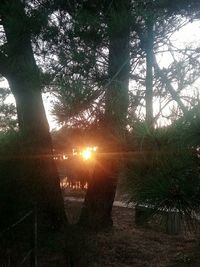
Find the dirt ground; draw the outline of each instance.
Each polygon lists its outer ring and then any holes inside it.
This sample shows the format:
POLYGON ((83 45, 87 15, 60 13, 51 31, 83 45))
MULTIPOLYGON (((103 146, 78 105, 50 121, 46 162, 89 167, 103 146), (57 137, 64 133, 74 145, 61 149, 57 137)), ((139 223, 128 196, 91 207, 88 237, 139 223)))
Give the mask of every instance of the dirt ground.
MULTIPOLYGON (((82 237, 76 241, 75 248, 77 252, 75 256, 75 266, 80 267, 86 266, 89 267, 141 267, 185 267, 187 266, 200 267, 200 255, 199 251, 200 247, 200 240, 199 235, 193 235, 189 234, 182 236, 171 236, 155 230, 141 227, 136 227, 134 221, 134 208, 114 207, 113 210, 113 217, 114 225, 112 230, 98 233, 84 233, 84 243, 82 237)), ((68 215, 71 221, 75 222, 80 211, 81 204, 67 201, 66 206, 68 211, 68 215)))
MULTIPOLYGON (((113 228, 105 231, 98 232, 94 232, 84 229, 72 224, 68 229, 65 237, 64 233, 52 232, 38 232, 38 267, 200 267, 200 234, 190 234, 179 236, 176 235, 172 236, 168 235, 156 229, 140 227, 136 226, 134 220, 135 212, 134 208, 120 207, 113 207, 113 228), (67 240, 67 247, 65 241, 65 240, 67 240), (65 262, 67 258, 68 263, 65 262)), ((71 201, 67 200, 65 204, 68 217, 71 223, 76 222, 81 210, 81 202, 71 201)), ((0 256, 0 266, 8 266, 12 267, 19 266, 16 260, 19 253, 19 245, 12 253, 13 262, 9 265, 1 265, 1 253, 0 256)), ((29 258, 23 266, 29 266, 29 258)))
MULTIPOLYGON (((135 212, 134 208, 120 207, 113 206, 113 228, 108 230, 96 233, 79 227, 75 225, 81 210, 82 203, 77 201, 71 201, 66 199, 65 203, 66 211, 69 221, 73 224, 69 228, 65 236, 61 233, 38 232, 38 267, 200 267, 200 234, 192 234, 187 233, 180 235, 169 236, 158 229, 148 227, 135 226, 135 212), (65 246, 65 240, 67 240, 67 246, 65 246)), ((18 262, 23 259, 24 251, 24 247, 17 246, 12 252, 11 262, 9 264, 6 257, 7 264, 1 264, 1 262, 5 262, 3 258, 5 254, 5 248, 0 246, 0 267, 12 267, 19 266, 18 262), (20 253, 20 249, 23 250, 19 261, 16 260, 20 253), (2 250, 4 254, 1 254, 2 250)), ((30 266, 28 257, 23 266, 30 266)), ((30 249, 27 243, 26 252, 30 249)), ((21 243, 15 240, 17 245, 21 243)), ((19 234, 19 240, 21 240, 20 232, 19 234)), ((76 197, 78 195, 69 195, 76 197)), ((84 197, 81 194, 79 198, 84 197)), ((24 229, 22 234, 25 235, 24 229)), ((7 254, 11 251, 6 251, 7 254)), ((27 234, 29 233, 29 227, 27 234)))

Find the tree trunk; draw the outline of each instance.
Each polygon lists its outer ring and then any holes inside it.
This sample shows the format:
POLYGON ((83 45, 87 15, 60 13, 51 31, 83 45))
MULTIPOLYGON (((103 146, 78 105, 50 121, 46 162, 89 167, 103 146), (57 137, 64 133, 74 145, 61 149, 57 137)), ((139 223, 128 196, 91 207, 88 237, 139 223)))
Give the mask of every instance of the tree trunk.
POLYGON ((147 125, 150 129, 153 128, 153 58, 153 44, 154 40, 153 35, 153 23, 152 18, 148 18, 150 19, 147 19, 147 31, 146 48, 145 46, 146 54, 146 90, 145 94, 146 102, 146 121, 147 125))
POLYGON ((49 128, 43 104, 40 88, 36 87, 36 84, 30 84, 30 82, 11 79, 9 81, 10 86, 15 98, 16 102, 19 125, 21 137, 22 149, 23 154, 20 160, 23 170, 25 167, 24 174, 26 177, 25 185, 33 202, 38 202, 38 209, 45 213, 53 227, 59 227, 61 221, 65 220, 64 205, 59 182, 59 178, 55 163, 53 159, 53 152, 51 136, 49 132, 49 128))
POLYGON ((99 229, 108 227, 112 225, 112 219, 111 215, 113 202, 114 200, 117 183, 117 175, 118 175, 116 167, 116 160, 113 160, 107 157, 99 157, 96 159, 96 163, 94 167, 94 172, 89 181, 89 187, 86 194, 79 223, 85 226, 88 226, 93 229, 99 229))
POLYGON ((80 218, 80 222, 94 228, 99 228, 112 225, 112 207, 115 195, 118 175, 120 170, 121 161, 119 155, 125 144, 125 132, 128 103, 129 66, 130 65, 129 50, 129 37, 130 33, 129 24, 129 1, 125 2, 120 0, 113 4, 107 18, 109 41, 109 59, 108 74, 109 80, 106 88, 105 111, 104 121, 102 127, 102 133, 104 136, 104 143, 102 148, 107 156, 98 157, 96 163, 93 175, 91 179, 80 218), (110 152, 114 152, 118 157, 113 159, 110 152))
POLYGON ((30 25, 28 25, 28 19, 25 13, 22 1, 18 0, 2 1, 0 4, 1 17, 7 41, 7 57, 9 65, 9 69, 5 76, 8 80, 11 89, 16 101, 17 111, 20 133, 22 144, 22 150, 19 155, 18 162, 21 166, 22 171, 21 175, 24 182, 24 189, 27 191, 26 194, 31 202, 37 202, 38 208, 45 216, 48 216, 48 222, 54 227, 60 227, 65 221, 64 205, 60 189, 58 173, 53 159, 52 140, 49 132, 49 128, 43 104, 41 92, 41 87, 39 71, 34 58, 31 44, 30 25))

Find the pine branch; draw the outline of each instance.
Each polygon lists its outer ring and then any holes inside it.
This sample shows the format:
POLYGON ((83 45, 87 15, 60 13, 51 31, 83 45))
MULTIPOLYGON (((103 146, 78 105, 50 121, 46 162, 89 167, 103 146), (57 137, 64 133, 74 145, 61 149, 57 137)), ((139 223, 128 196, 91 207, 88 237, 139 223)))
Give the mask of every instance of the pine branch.
POLYGON ((168 91, 171 95, 173 99, 174 100, 175 100, 181 109, 184 115, 187 114, 188 110, 187 109, 183 103, 179 95, 174 88, 171 83, 167 76, 164 72, 159 66, 156 60, 155 55, 154 57, 154 67, 157 73, 162 81, 165 85, 168 91))

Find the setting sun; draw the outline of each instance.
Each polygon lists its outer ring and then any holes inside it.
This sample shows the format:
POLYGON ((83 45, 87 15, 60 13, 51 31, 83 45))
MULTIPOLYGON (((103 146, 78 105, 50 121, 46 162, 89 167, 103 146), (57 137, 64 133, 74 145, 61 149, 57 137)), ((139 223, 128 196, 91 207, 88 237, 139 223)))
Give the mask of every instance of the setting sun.
POLYGON ((83 150, 82 152, 82 156, 85 160, 89 160, 91 158, 92 154, 90 150, 83 150))

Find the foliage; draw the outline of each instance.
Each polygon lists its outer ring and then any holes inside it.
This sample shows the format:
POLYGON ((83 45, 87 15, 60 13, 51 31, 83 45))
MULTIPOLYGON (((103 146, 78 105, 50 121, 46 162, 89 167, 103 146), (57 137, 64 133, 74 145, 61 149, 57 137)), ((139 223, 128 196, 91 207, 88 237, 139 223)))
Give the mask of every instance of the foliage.
POLYGON ((64 10, 55 11, 49 18, 48 25, 41 33, 39 37, 36 41, 35 51, 38 55, 38 59, 41 68, 45 73, 44 77, 48 77, 51 79, 44 79, 46 89, 52 93, 54 99, 52 113, 60 124, 68 123, 77 125, 77 123, 90 121, 91 113, 94 119, 95 111, 98 105, 96 101, 102 94, 102 84, 105 84, 105 77, 106 61, 101 54, 103 54, 104 44, 108 41, 104 37, 105 26, 102 20, 99 9, 94 8, 92 4, 90 9, 90 2, 84 2, 73 6, 73 13, 67 7, 67 3, 63 5, 64 10))
MULTIPOLYGON (((76 125, 82 123, 91 123, 95 120, 99 120, 105 110, 105 99, 104 94, 109 84, 108 71, 109 51, 109 28, 107 24, 109 21, 109 12, 112 7, 112 3, 106 7, 106 3, 99 3, 98 9, 95 9, 95 5, 88 1, 73 7, 73 13, 65 11, 55 12, 49 17, 48 26, 39 37, 37 47, 41 47, 40 51, 36 49, 36 53, 40 56, 41 63, 41 68, 46 71, 46 75, 50 74, 51 78, 48 88, 57 99, 54 103, 53 114, 60 124, 76 125), (43 55, 44 60, 41 60, 41 55, 43 55)), ((131 17, 130 56, 131 63, 130 76, 131 87, 129 101, 129 109, 130 117, 134 117, 134 122, 143 119, 145 102, 145 87, 146 71, 145 60, 146 48, 148 41, 148 22, 153 23, 153 52, 157 60, 163 55, 168 56, 171 60, 167 67, 160 70, 165 75, 166 79, 160 77, 159 73, 154 66, 153 85, 153 96, 159 104, 160 108, 154 110, 156 114, 154 119, 155 123, 162 117, 168 123, 173 120, 173 106, 177 108, 176 117, 182 114, 179 104, 182 100, 187 109, 197 104, 197 97, 193 97, 191 93, 187 93, 188 85, 193 84, 199 75, 199 58, 197 46, 193 44, 191 47, 177 48, 171 40, 171 36, 182 27, 191 21, 184 17, 167 11, 167 9, 159 9, 155 3, 133 1, 131 5, 131 17), (177 98, 180 100, 178 106, 176 103, 175 94, 171 95, 169 88, 166 84, 166 80, 170 84, 172 84, 177 98)), ((116 29, 125 22, 114 13, 112 29, 116 29)), ((191 17, 196 16, 191 13, 191 17)))
POLYGON ((128 186, 131 192, 131 200, 139 203, 155 205, 156 207, 164 209, 177 209, 184 212, 183 208, 187 205, 189 210, 199 208, 199 195, 200 185, 199 174, 197 166, 198 166, 194 155, 191 155, 189 151, 185 151, 181 153, 173 152, 169 152, 165 150, 165 151, 146 153, 142 153, 128 169, 129 181, 128 186))
POLYGON ((6 132, 7 131, 16 131, 17 129, 16 109, 15 105, 12 103, 6 103, 6 101, 10 93, 9 89, 5 88, 0 88, 0 131, 6 132))
POLYGON ((178 210, 180 214, 188 218, 191 218, 195 212, 199 212, 200 208, 200 199, 199 201, 200 187, 199 160, 199 125, 197 119, 191 128, 191 123, 176 122, 176 124, 165 128, 152 131, 146 131, 144 125, 135 129, 135 137, 137 140, 137 148, 140 148, 134 157, 127 163, 125 183, 125 189, 128 193, 130 201, 140 204, 153 206, 156 212, 163 210, 178 210))

